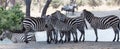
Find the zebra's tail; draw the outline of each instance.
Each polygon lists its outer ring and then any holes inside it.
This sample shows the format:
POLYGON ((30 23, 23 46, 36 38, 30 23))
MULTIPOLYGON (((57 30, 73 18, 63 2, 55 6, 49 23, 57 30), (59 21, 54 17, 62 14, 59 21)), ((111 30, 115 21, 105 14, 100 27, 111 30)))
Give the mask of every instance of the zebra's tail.
POLYGON ((120 31, 120 20, 119 18, 119 22, 118 27, 120 31))

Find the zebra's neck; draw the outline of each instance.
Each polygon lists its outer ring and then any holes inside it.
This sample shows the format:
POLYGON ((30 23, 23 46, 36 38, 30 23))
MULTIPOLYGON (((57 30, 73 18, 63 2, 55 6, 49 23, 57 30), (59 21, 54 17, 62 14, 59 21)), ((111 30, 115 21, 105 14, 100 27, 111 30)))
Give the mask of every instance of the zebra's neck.
POLYGON ((94 15, 88 15, 87 14, 86 19, 89 23, 91 23, 93 18, 94 18, 94 15))
POLYGON ((8 35, 7 33, 7 38, 11 40, 12 38, 12 34, 14 33, 9 33, 8 35))

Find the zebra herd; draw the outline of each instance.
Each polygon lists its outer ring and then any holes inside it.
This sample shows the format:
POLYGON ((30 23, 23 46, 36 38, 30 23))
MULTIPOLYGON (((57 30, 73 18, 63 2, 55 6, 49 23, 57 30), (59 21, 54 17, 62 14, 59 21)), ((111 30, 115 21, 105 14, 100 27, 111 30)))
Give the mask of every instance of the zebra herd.
MULTIPOLYGON (((23 29, 25 29, 24 34, 21 38, 22 41, 28 43, 30 41, 29 39, 33 40, 33 41, 37 41, 35 40, 32 39, 34 39, 36 39, 31 37, 35 37, 35 34, 29 34, 29 32, 43 31, 47 31, 47 43, 56 43, 54 44, 59 43, 69 42, 71 41, 71 37, 73 37, 73 40, 74 42, 83 41, 84 43, 85 39, 85 26, 87 30, 87 26, 86 21, 88 21, 91 26, 94 30, 96 37, 96 41, 97 43, 98 39, 97 29, 106 29, 112 27, 114 31, 115 35, 113 41, 113 42, 116 41, 118 42, 119 40, 119 34, 120 24, 119 26, 120 22, 120 18, 119 20, 118 16, 113 15, 109 15, 104 17, 97 17, 93 15, 95 14, 91 13, 93 12, 87 11, 85 8, 80 15, 79 17, 70 18, 65 15, 59 11, 58 10, 50 15, 45 16, 41 18, 40 17, 36 18, 33 17, 25 18, 22 23, 23 23, 23 29), (77 31, 78 29, 81 33, 81 35, 80 36, 78 41, 78 35, 77 31), (58 39, 59 36, 57 35, 60 35, 60 39, 58 39), (63 38, 64 37, 66 38, 63 38)), ((13 36, 7 33, 8 32, 3 32, 1 36, 0 37, 1 41, 2 40, 6 37, 8 37, 11 36, 9 37, 13 36)), ((14 40, 17 40, 17 36, 16 39, 14 40)))

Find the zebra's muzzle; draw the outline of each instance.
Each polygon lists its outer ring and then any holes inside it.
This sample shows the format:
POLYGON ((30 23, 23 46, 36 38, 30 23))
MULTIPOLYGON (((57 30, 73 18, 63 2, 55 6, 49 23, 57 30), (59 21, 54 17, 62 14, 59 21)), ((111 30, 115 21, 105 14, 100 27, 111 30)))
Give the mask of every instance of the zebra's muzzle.
POLYGON ((2 40, 4 39, 0 38, 1 41, 4 41, 2 40))

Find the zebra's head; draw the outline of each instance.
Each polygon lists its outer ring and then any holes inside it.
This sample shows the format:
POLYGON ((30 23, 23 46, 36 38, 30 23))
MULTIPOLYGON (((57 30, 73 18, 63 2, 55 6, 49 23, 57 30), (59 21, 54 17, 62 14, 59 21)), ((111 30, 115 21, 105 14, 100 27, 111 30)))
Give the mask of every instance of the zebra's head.
POLYGON ((58 19, 56 16, 47 15, 45 19, 45 25, 46 29, 49 25, 51 25, 55 24, 58 19))
POLYGON ((45 19, 45 27, 48 28, 48 27, 51 23, 51 17, 52 16, 48 15, 44 17, 45 19))
POLYGON ((11 38, 11 34, 8 30, 4 30, 2 34, 0 35, 0 39, 1 41, 5 39, 6 37, 11 38))
POLYGON ((61 21, 63 21, 68 17, 62 13, 61 12, 57 10, 57 11, 51 14, 51 15, 56 17, 57 18, 61 21))
POLYGON ((88 12, 85 8, 81 14, 81 17, 84 18, 91 16, 94 16, 94 14, 89 11, 88 12))

